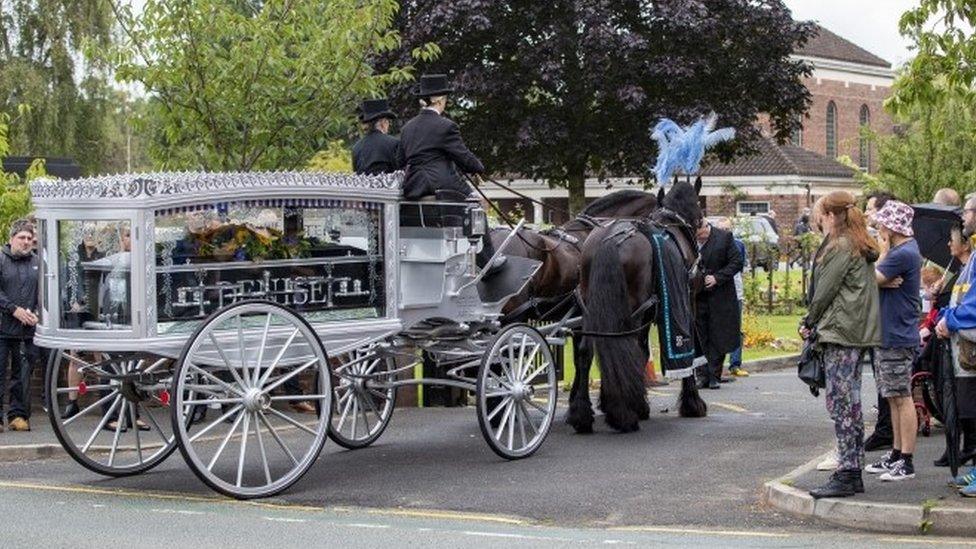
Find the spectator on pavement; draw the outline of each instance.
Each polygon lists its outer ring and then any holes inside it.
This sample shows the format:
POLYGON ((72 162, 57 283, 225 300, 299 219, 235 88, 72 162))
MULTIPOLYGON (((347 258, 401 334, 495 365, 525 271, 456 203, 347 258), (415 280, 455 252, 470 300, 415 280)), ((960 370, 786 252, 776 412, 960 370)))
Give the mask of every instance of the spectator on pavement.
POLYGON ((822 351, 826 377, 826 400, 828 411, 834 422, 839 462, 838 467, 826 484, 809 492, 814 498, 851 496, 863 490, 862 472, 864 433, 861 399, 861 368, 863 356, 882 342, 879 321, 879 300, 874 264, 878 257, 877 243, 868 235, 864 215, 855 206, 855 197, 847 191, 834 191, 818 201, 816 212, 817 223, 826 239, 815 257, 811 283, 808 313, 802 322, 800 332, 805 339, 816 334, 816 344, 822 351))
POLYGON ((741 314, 735 292, 734 275, 743 269, 743 256, 736 247, 731 233, 703 221, 697 232, 697 239, 700 256, 699 267, 702 280, 697 292, 696 300, 697 352, 707 358, 707 364, 701 373, 701 386, 719 390, 725 356, 740 346, 741 314))
MULTIPOLYGON (((890 408, 886 399, 878 393, 877 402, 878 414, 873 433, 865 440, 865 451, 869 452, 891 448, 893 441, 893 435, 890 408)), ((890 200, 897 200, 894 195, 886 191, 875 191, 867 195, 864 211, 869 228, 869 233, 873 238, 878 238, 878 231, 874 228, 875 223, 873 219, 874 214, 890 200)))
POLYGON ((10 387, 10 406, 6 414, 10 429, 14 431, 30 431, 30 379, 32 369, 38 358, 38 349, 33 343, 34 327, 37 323, 38 276, 39 260, 32 250, 35 234, 34 227, 25 219, 14 221, 9 232, 9 242, 0 252, 0 407, 2 407, 8 360, 12 368, 10 387))
POLYGON ((938 204, 957 207, 961 206, 961 200, 958 192, 951 188, 940 188, 935 194, 933 198, 933 203, 938 204))
MULTIPOLYGON (((743 241, 733 234, 733 239, 735 245, 742 257, 743 263, 742 269, 734 274, 734 281, 736 296, 739 303, 740 327, 742 323, 742 316, 744 312, 744 293, 743 274, 745 269, 746 251, 746 247, 743 241)), ((739 345, 729 356, 729 372, 732 377, 748 377, 749 373, 742 367, 742 356, 744 336, 740 330, 740 336, 739 345)), ((722 229, 731 233, 733 230, 731 219, 724 217, 718 220, 717 226, 722 229)))
POLYGON ((881 481, 900 481, 915 478, 913 456, 916 444, 917 418, 911 391, 911 378, 914 364, 918 356, 920 342, 918 330, 920 299, 921 253, 912 230, 913 209, 905 203, 889 200, 875 215, 875 220, 886 251, 876 267, 876 278, 880 288, 880 310, 882 337, 882 345, 875 350, 875 381, 882 397, 886 398, 890 407, 893 426, 893 449, 876 462, 864 468, 869 474, 880 474, 881 481))
MULTIPOLYGON (((976 371, 962 367, 959 360, 960 331, 976 328, 976 286, 972 285, 975 272, 972 253, 960 272, 954 285, 949 307, 943 310, 935 330, 938 337, 949 340, 953 350, 952 355, 954 372, 956 377, 957 405, 960 419, 976 420, 976 371)), ((969 239, 971 246, 976 232, 976 198, 969 198, 966 203, 963 213, 963 235, 969 239)), ((976 497, 976 466, 968 471, 963 472, 952 481, 960 489, 963 496, 976 497)))

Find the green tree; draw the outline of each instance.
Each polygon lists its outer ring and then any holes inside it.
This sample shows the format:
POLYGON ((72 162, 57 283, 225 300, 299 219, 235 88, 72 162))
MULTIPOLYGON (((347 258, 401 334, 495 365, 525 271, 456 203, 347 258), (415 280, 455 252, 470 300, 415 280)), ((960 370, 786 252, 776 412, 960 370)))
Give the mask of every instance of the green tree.
POLYGON ((331 0, 325 3, 300 0, 146 0, 140 12, 128 4, 111 1, 124 36, 119 46, 102 51, 102 59, 111 61, 120 80, 140 83, 149 93, 150 154, 162 167, 220 170, 291 169, 302 166, 333 139, 347 137, 357 100, 379 94, 386 86, 411 79, 410 66, 393 67, 384 72, 373 71, 370 61, 377 54, 399 46, 399 36, 391 27, 400 3, 395 0, 331 0))
MULTIPOLYGON (((29 214, 32 209, 29 190, 26 181, 22 181, 16 174, 3 172, 2 161, 10 152, 10 145, 9 140, 11 117, 5 113, 0 112, 0 231, 6 232, 11 222, 29 214)), ((43 160, 37 159, 32 164, 28 170, 26 179, 29 180, 45 174, 43 160)), ((29 109, 24 105, 19 110, 22 116, 29 113, 29 109)))
POLYGON ((308 163, 307 168, 310 171, 315 171, 341 173, 353 173, 351 153, 341 140, 334 140, 323 150, 316 153, 308 163))
POLYGON ((901 33, 913 42, 916 55, 904 68, 886 105, 894 112, 903 113, 911 112, 919 104, 935 104, 961 93, 970 103, 974 98, 973 90, 976 83, 976 35, 972 30, 976 21, 976 3, 971 0, 919 0, 918 6, 904 13, 899 24, 901 33))
POLYGON ((12 113, 21 105, 31 105, 30 111, 19 115, 10 122, 8 139, 11 155, 66 156, 75 158, 87 172, 97 170, 103 158, 104 135, 102 131, 104 112, 91 99, 108 88, 109 75, 102 65, 85 60, 82 52, 89 43, 105 46, 111 41, 111 12, 105 2, 86 0, 15 0, 0 2, 0 111, 12 113))

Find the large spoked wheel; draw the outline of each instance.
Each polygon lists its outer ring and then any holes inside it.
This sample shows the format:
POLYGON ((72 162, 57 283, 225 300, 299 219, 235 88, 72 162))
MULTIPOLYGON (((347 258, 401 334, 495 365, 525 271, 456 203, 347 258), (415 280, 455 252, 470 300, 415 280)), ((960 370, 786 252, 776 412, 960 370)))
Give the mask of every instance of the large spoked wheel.
POLYGON ((76 462, 95 472, 112 477, 123 477, 148 471, 166 459, 175 450, 175 442, 170 425, 166 420, 172 359, 141 355, 52 350, 45 377, 48 387, 45 397, 49 418, 56 436, 65 450, 76 462))
POLYGON ((240 499, 272 496, 288 488, 305 474, 318 456, 327 437, 332 405, 331 377, 326 352, 310 325, 301 317, 280 305, 264 301, 233 304, 217 311, 201 324, 187 343, 174 371, 172 422, 181 453, 191 469, 203 482, 218 492, 240 499), (299 402, 312 403, 316 413, 302 414, 292 405, 299 402))
POLYGON ((495 336, 480 366, 477 382, 477 413, 482 434, 494 452, 505 459, 518 459, 528 457, 538 450, 548 434, 555 414, 557 399, 556 368, 549 346, 541 334, 531 326, 516 324, 505 328, 495 336))
POLYGON ((393 357, 384 355, 376 344, 355 350, 333 359, 333 372, 337 379, 333 391, 333 410, 329 433, 331 440, 348 449, 358 449, 368 446, 377 440, 389 424, 395 407, 396 388, 390 385, 395 379, 395 361, 393 357))

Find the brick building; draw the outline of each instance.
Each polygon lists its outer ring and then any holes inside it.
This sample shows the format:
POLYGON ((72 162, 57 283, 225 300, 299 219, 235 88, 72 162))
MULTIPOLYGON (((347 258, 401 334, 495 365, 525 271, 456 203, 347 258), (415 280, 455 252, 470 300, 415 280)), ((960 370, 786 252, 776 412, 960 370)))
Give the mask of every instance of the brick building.
MULTIPOLYGON (((812 103, 803 120, 803 129, 792 137, 792 144, 778 145, 769 138, 759 142, 757 155, 740 159, 728 165, 713 164, 703 169, 703 205, 709 215, 737 215, 776 211, 780 228, 790 233, 800 211, 822 195, 836 189, 861 190, 852 170, 832 159, 846 155, 862 169, 873 172, 878 167, 874 152, 861 137, 861 126, 867 126, 880 134, 893 132, 892 122, 883 109, 883 102, 888 96, 895 76, 890 63, 818 25, 816 35, 793 56, 809 63, 813 69, 811 76, 804 81, 812 96, 812 103)), ((565 212, 547 210, 526 200, 514 199, 505 191, 490 186, 485 190, 507 210, 521 212, 529 222, 559 223, 565 220, 565 212)), ((511 183, 521 192, 562 209, 568 206, 566 189, 550 189, 545 181, 516 179, 511 183)), ((587 180, 587 199, 593 199, 622 188, 632 187, 633 181, 627 178, 595 179, 587 180)), ((769 123, 761 117, 757 122, 762 127, 769 123)))

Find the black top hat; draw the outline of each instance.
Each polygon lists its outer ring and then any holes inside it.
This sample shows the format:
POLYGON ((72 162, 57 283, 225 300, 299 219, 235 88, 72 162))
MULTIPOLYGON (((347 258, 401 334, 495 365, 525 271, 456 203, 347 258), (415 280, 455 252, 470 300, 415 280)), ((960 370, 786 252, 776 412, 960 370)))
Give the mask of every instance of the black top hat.
POLYGON ((382 118, 397 119, 396 114, 389 110, 388 100, 384 98, 378 99, 366 100, 362 102, 359 108, 359 120, 363 123, 367 123, 382 118))
POLYGON ((447 74, 438 74, 426 75, 421 76, 419 86, 415 86, 412 92, 414 96, 423 97, 443 96, 454 92, 453 88, 449 86, 447 74))

